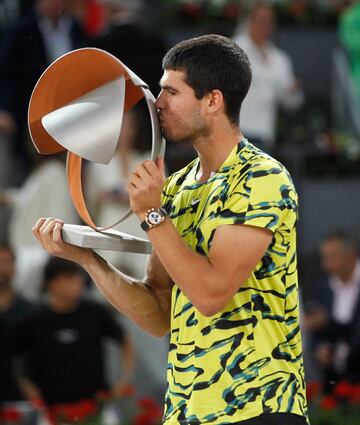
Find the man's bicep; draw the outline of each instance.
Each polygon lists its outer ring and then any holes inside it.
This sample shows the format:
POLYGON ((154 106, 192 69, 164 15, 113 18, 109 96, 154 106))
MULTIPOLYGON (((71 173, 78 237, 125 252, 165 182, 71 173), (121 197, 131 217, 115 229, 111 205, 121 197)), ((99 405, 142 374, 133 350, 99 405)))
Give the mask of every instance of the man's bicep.
POLYGON ((246 225, 220 225, 216 230, 209 255, 209 259, 212 263, 225 278, 226 291, 233 295, 256 268, 264 255, 273 238, 273 234, 269 229, 246 225))
POLYGON ((159 301, 161 306, 164 311, 170 311, 171 297, 173 282, 154 251, 149 258, 147 263, 145 281, 147 285, 149 285, 152 291, 159 301))

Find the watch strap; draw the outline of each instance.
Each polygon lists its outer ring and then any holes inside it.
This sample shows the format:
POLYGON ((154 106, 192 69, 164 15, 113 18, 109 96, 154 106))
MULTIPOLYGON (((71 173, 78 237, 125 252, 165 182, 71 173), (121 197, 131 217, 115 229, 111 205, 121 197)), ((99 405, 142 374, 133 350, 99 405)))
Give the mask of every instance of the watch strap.
POLYGON ((145 216, 145 218, 140 224, 141 228, 145 231, 147 231, 152 228, 157 226, 162 223, 167 215, 167 212, 162 208, 152 208, 148 210, 145 216), (164 218, 159 223, 155 224, 150 223, 148 218, 150 213, 152 213, 153 212, 157 212, 164 218))

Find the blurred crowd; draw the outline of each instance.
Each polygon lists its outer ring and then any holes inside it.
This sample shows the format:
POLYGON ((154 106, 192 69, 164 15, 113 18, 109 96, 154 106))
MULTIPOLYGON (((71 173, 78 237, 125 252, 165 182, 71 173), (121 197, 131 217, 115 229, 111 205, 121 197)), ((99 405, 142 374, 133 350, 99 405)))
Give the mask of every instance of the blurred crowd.
MULTIPOLYGON (((161 73, 161 59, 174 38, 152 25, 147 18, 160 9, 160 2, 135 0, 1 0, 0 5, 0 328, 0 405, 27 399, 39 408, 96 399, 105 392, 109 397, 122 398, 133 384, 141 394, 149 394, 161 403, 165 382, 167 339, 158 341, 145 334, 104 303, 87 276, 71 262, 48 257, 37 244, 30 230, 39 217, 57 217, 68 223, 80 224, 69 197, 65 179, 65 158, 61 155, 48 158, 39 155, 32 144, 27 127, 27 109, 32 90, 44 70, 56 59, 71 50, 87 46, 101 48, 116 56, 145 81, 156 97, 161 73)), ((339 230, 318 241, 322 279, 314 278, 302 300, 305 359, 309 379, 320 382, 323 393, 330 393, 337 382, 345 381, 360 385, 360 271, 359 242, 353 236, 339 230)), ((279 141, 281 117, 286 117, 291 125, 294 116, 300 116, 307 104, 306 94, 291 57, 272 40, 277 18, 271 2, 253 2, 251 9, 239 17, 231 36, 247 53, 252 64, 253 82, 241 112, 241 129, 250 141, 270 154, 284 158, 279 141)), ((86 197, 96 225, 105 225, 115 221, 128 209, 126 181, 135 164, 150 157, 150 124, 145 105, 141 104, 125 115, 117 150, 109 165, 87 164, 83 176, 86 197)), ((349 77, 360 90, 359 53, 360 3, 348 1, 341 3, 343 8, 339 21, 339 37, 349 62, 349 77)), ((105 251, 100 255, 135 277, 142 277, 146 261, 146 256, 105 251)), ((175 146, 168 143, 166 163, 169 174, 184 165, 196 155, 187 142, 175 146)), ((146 237, 134 216, 116 228, 136 236, 146 237)), ((109 414, 108 425, 117 423, 109 414)), ((308 2, 294 1, 298 7, 308 2)), ((316 66, 317 57, 309 58, 316 66)), ((316 77, 322 79, 320 68, 316 77)))

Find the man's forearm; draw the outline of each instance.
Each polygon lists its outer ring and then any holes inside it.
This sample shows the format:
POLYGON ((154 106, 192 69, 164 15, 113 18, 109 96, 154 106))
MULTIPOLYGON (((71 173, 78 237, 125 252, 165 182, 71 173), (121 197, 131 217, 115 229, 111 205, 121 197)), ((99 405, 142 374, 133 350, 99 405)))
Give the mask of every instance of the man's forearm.
POLYGON ((89 274, 101 292, 105 297, 114 307, 144 330, 149 333, 156 336, 162 336, 168 332, 169 326, 169 312, 164 309, 150 286, 146 282, 142 282, 125 275, 108 263, 101 257, 92 251, 83 264, 84 268, 89 274))
POLYGON ((170 219, 166 219, 163 223, 148 232, 149 238, 155 250, 157 255, 170 277, 202 314, 210 316, 216 313, 225 307, 259 263, 272 239, 272 233, 266 229, 255 228, 250 226, 219 226, 213 236, 211 249, 207 255, 203 255, 193 250, 184 243, 170 219))
POLYGON ((208 257, 202 255, 192 250, 186 245, 169 219, 168 219, 155 229, 151 229, 148 233, 149 238, 153 245, 159 259, 160 260, 172 279, 199 310, 204 311, 207 309, 208 299, 214 292, 214 297, 217 296, 217 285, 212 283, 221 280, 214 277, 214 269, 208 257), (202 303, 206 304, 203 307, 202 303))

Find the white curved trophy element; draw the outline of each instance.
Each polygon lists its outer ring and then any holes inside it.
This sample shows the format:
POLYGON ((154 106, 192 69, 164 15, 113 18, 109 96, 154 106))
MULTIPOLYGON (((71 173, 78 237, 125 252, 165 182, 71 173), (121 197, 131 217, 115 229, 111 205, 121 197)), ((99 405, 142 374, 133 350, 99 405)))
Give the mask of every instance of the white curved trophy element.
POLYGON ((123 76, 92 91, 60 108, 46 115, 42 119, 42 124, 48 133, 61 145, 77 155, 90 161, 96 162, 104 164, 108 164, 115 152, 119 139, 124 110, 125 88, 125 79, 123 76))
POLYGON ((89 226, 83 226, 64 224, 62 231, 64 242, 91 248, 144 253, 151 253, 151 245, 148 240, 131 236, 114 230, 113 227, 122 222, 132 214, 131 209, 115 223, 105 227, 97 227, 92 220, 86 206, 81 183, 81 163, 82 159, 107 165, 115 153, 119 139, 125 110, 129 110, 143 98, 145 98, 150 116, 152 131, 152 143, 151 160, 164 156, 165 142, 161 130, 154 98, 147 84, 117 58, 105 51, 94 48, 83 48, 67 53, 52 63, 42 75, 36 85, 30 100, 28 116, 30 135, 38 152, 44 154, 61 152, 61 147, 68 151, 67 176, 68 183, 72 189, 71 195, 75 206, 81 217, 89 226))

